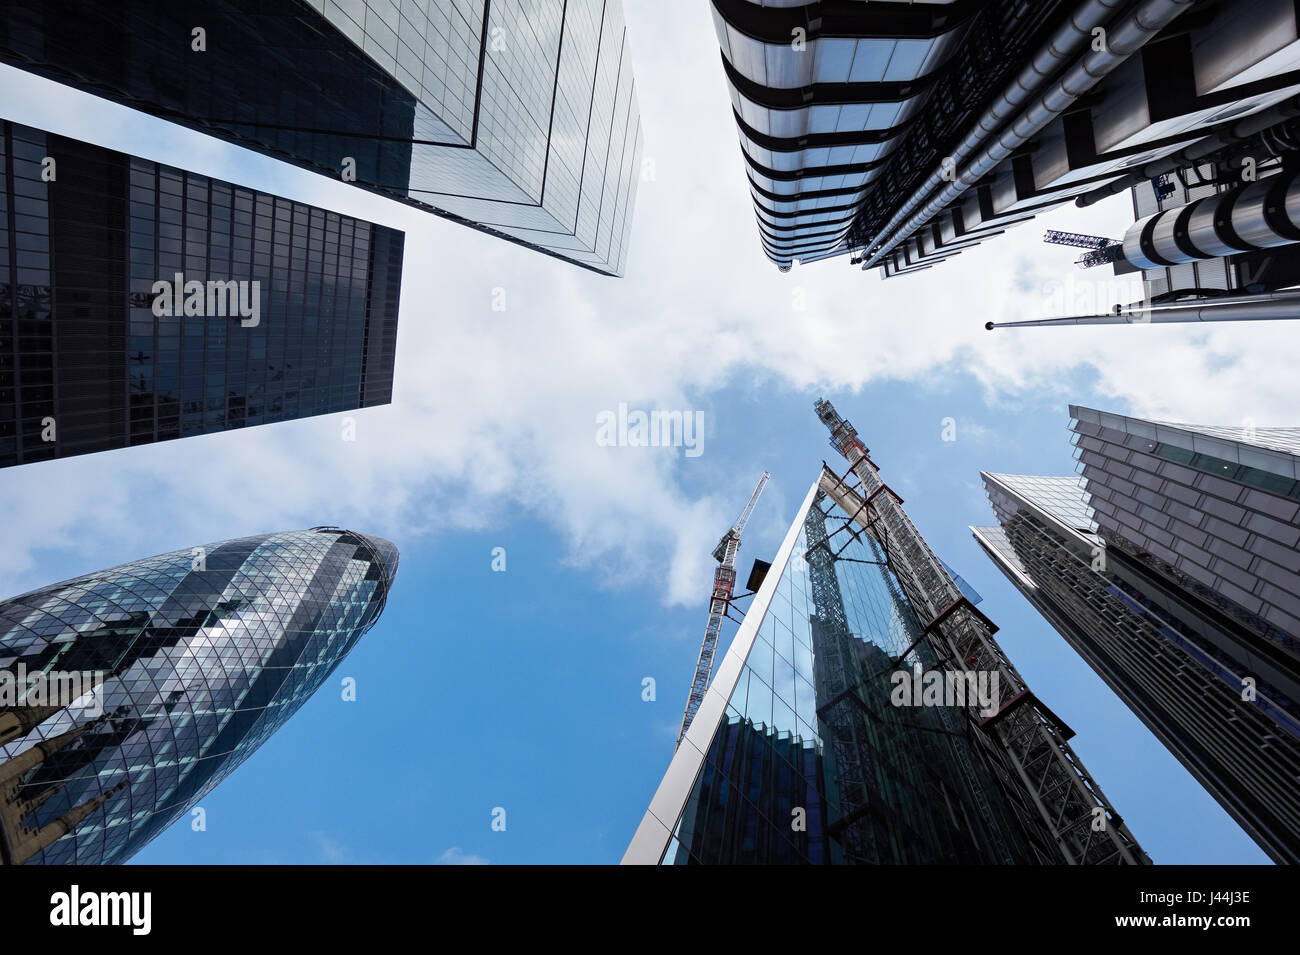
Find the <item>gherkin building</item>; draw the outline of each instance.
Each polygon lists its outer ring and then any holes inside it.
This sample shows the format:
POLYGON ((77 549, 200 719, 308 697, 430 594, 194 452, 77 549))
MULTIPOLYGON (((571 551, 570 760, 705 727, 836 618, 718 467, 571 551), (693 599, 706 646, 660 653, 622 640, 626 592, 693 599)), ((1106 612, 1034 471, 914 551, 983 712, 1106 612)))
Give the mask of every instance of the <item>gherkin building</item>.
POLYGON ((382 612, 398 566, 398 550, 384 539, 332 527, 246 537, 148 558, 70 580, 0 602, 0 862, 7 864, 110 864, 123 862, 191 809, 277 729, 319 688, 382 612))

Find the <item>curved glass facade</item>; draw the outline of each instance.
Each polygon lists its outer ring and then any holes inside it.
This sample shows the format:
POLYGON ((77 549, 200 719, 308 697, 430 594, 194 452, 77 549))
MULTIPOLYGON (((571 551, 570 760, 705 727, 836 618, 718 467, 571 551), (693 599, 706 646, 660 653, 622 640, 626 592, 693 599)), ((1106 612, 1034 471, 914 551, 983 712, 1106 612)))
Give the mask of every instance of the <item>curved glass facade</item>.
POLYGON ((108 864, 123 862, 190 809, 288 719, 327 678, 382 612, 398 566, 398 550, 386 540, 335 528, 323 528, 242 538, 143 559, 0 602, 0 861, 6 864, 108 864))

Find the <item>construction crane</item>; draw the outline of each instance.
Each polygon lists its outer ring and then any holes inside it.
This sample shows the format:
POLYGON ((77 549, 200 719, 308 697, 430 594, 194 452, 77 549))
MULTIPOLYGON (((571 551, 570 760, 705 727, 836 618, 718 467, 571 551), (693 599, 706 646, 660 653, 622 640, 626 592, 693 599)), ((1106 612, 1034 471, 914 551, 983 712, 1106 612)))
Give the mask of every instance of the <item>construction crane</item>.
POLYGON ((770 476, 766 470, 761 476, 746 506, 734 524, 721 538, 711 555, 718 563, 711 595, 709 617, 696 668, 677 741, 679 745, 702 702, 711 677, 717 642, 723 618, 728 616, 736 577, 735 562, 742 532, 770 476))
POLYGON ((1044 237, 1046 243, 1082 248, 1090 250, 1077 260, 1076 264, 1085 269, 1115 262, 1122 258, 1123 244, 1108 238, 1054 230, 1047 230, 1044 237))

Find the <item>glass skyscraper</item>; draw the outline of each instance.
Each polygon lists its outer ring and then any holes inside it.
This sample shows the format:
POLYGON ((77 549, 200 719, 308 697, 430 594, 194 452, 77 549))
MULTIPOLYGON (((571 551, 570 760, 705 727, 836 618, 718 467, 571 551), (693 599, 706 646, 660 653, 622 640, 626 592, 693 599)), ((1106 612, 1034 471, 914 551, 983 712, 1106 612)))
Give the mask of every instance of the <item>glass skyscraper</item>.
MULTIPOLYGON (((999 753, 1006 738, 1038 762, 1046 758, 1034 735, 1019 737, 1008 716, 1028 705, 1050 714, 1032 695, 966 668, 964 673, 984 680, 981 701, 965 700, 921 698, 920 684, 928 678, 948 683, 964 666, 951 660, 957 605, 978 613, 964 596, 933 621, 907 594, 912 583, 894 572, 907 564, 882 519, 868 516, 873 504, 851 504, 844 482, 826 468, 806 497, 623 858, 625 864, 997 864, 1149 861, 1076 759, 1075 776, 1058 774, 1051 785, 1087 795, 1082 813, 1061 811, 1055 831, 1045 823, 1037 797, 999 753), (900 696, 899 687, 909 685, 917 691, 900 696), (1068 816, 1080 823, 1059 825, 1068 816)), ((1063 749, 1068 730, 1053 715, 1063 749)))
POLYGON ((243 538, 139 560, 0 602, 0 862, 7 864, 107 864, 123 862, 183 815, 276 731, 325 681, 383 611, 398 566, 397 550, 382 538, 320 526, 310 530, 243 538), (44 682, 83 676, 74 692, 52 700, 44 682))
POLYGON ((1300 428, 1217 428, 1154 422, 1073 406, 1070 410, 1082 477, 1046 477, 985 473, 982 478, 1000 524, 971 530, 995 564, 1255 841, 1277 862, 1300 862, 1300 537, 1300 428))
POLYGON ((391 402, 404 235, 396 230, 16 124, 0 121, 0 467, 384 404, 391 402))
POLYGON ((34 4, 0 1, 0 60, 336 178, 341 178, 601 273, 622 273, 640 169, 640 124, 620 0, 312 0, 187 0, 186 4, 138 0, 99 4, 57 0, 34 4))

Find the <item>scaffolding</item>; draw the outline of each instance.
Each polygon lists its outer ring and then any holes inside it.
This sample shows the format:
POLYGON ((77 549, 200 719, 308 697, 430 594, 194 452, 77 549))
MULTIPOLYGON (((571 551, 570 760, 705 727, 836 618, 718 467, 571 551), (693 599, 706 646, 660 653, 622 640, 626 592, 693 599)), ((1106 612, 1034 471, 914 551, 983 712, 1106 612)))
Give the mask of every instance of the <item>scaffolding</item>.
POLYGON ((850 519, 844 530, 856 523, 855 537, 864 533, 879 544, 893 573, 923 625, 915 645, 925 640, 940 666, 959 673, 990 671, 998 674, 999 704, 993 716, 984 716, 973 700, 965 712, 978 753, 996 778, 1045 863, 1092 864, 1150 864, 1149 859, 1067 743, 1073 731, 1034 696, 993 637, 997 627, 964 596, 902 508, 902 499, 884 483, 855 429, 824 399, 814 404, 818 416, 831 432, 830 444, 849 461, 850 469, 843 477, 824 467, 820 487, 850 519))

